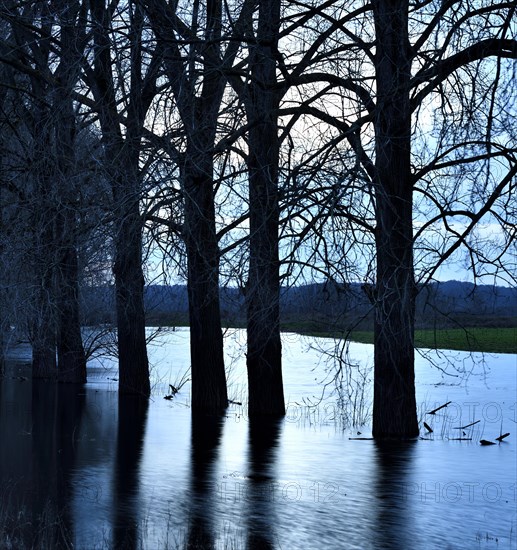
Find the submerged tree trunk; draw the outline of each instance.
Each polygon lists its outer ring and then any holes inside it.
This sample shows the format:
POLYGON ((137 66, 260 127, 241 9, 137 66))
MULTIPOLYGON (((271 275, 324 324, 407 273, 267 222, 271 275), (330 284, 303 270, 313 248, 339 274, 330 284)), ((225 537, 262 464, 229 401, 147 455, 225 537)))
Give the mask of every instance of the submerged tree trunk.
POLYGON ((36 379, 42 379, 57 380, 57 375, 56 346, 53 320, 48 309, 48 304, 42 304, 43 308, 39 313, 37 318, 33 324, 32 333, 32 377, 36 379))
MULTIPOLYGON (((115 240, 115 257, 114 272, 115 278, 119 365, 119 392, 150 396, 150 383, 145 331, 144 286, 144 278, 142 266, 142 224, 139 208, 138 185, 129 190, 127 182, 119 186, 115 185, 114 199, 116 203, 118 228, 115 240)), ((127 170, 126 175, 138 179, 137 166, 132 170, 127 170)))
POLYGON ((411 56, 408 35, 407 4, 405 0, 390 1, 375 0, 373 4, 377 39, 376 56, 377 112, 375 120, 376 148, 376 220, 377 280, 375 302, 375 326, 373 435, 377 438, 397 438, 418 436, 414 378, 414 340, 415 288, 413 268, 412 201, 412 186, 410 166, 411 118, 409 91, 411 56))
POLYGON ((203 155, 196 154, 193 146, 187 153, 183 176, 184 184, 185 217, 184 232, 188 265, 188 286, 192 388, 192 412, 206 411, 215 413, 223 411, 228 404, 223 352, 223 339, 221 326, 219 290, 219 252, 215 224, 214 198, 211 153, 203 155))
POLYGON ((145 4, 151 24, 163 51, 167 76, 172 90, 185 135, 186 151, 179 154, 184 206, 183 236, 185 241, 187 260, 192 387, 192 413, 207 412, 218 414, 227 407, 227 393, 224 363, 219 294, 219 250, 216 231, 214 194, 214 148, 219 112, 226 82, 222 69, 223 63, 221 56, 222 0, 208 0, 202 10, 194 8, 192 27, 186 27, 176 13, 177 5, 163 0, 147 0, 145 4), (171 40, 170 36, 190 37, 199 35, 198 42, 192 41, 188 49, 179 49, 177 41, 171 40))
POLYGON ((59 272, 58 279, 59 280, 57 304, 58 308, 57 333, 58 377, 60 382, 77 383, 86 383, 86 359, 82 339, 79 311, 78 268, 77 249, 72 245, 67 245, 60 253, 60 261, 58 265, 59 272))
POLYGON ((38 378, 56 380, 58 375, 56 358, 55 317, 54 296, 53 292, 52 275, 49 269, 47 269, 38 261, 36 276, 36 280, 34 294, 32 300, 31 340, 32 348, 32 378, 38 378))
POLYGON ((141 177, 139 163, 141 152, 141 139, 146 113, 154 95, 155 76, 148 74, 142 76, 142 29, 143 21, 141 9, 138 3, 130 2, 127 9, 131 10, 131 24, 128 28, 129 45, 132 61, 127 79, 129 85, 126 100, 126 132, 122 133, 117 94, 122 92, 117 89, 112 66, 113 60, 118 54, 110 36, 110 11, 103 1, 96 0, 91 3, 94 42, 96 46, 91 83, 96 100, 103 137, 105 170, 112 188, 115 234, 115 259, 113 271, 115 278, 119 365, 119 392, 150 396, 149 370, 145 336, 144 279, 142 264, 142 223, 140 207, 141 177))
POLYGON ((55 206, 52 202, 51 165, 50 156, 46 147, 49 141, 49 134, 44 130, 45 121, 44 117, 38 117, 36 126, 40 126, 41 133, 35 135, 35 149, 42 160, 37 166, 37 172, 34 176, 33 207, 32 225, 31 229, 33 242, 32 250, 33 268, 32 281, 33 289, 31 299, 30 327, 32 350, 32 377, 57 380, 56 341, 56 314, 54 272, 54 262, 56 249, 54 235, 55 206))
MULTIPOLYGON (((5 356, 7 349, 8 334, 10 331, 10 315, 6 315, 6 310, 11 311, 7 289, 8 282, 10 275, 10 267, 7 263, 7 259, 3 256, 6 250, 7 238, 7 228, 4 216, 4 210, 3 206, 6 201, 4 198, 4 189, 2 183, 0 183, 0 311, 4 310, 4 314, 0 316, 0 380, 3 376, 5 367, 5 356)), ((7 95, 7 88, 3 86, 0 89, 0 108, 4 114, 7 112, 5 100, 7 95)), ((0 172, 4 173, 4 154, 0 151, 0 172)), ((2 66, 0 69, 0 77, 3 82, 8 82, 2 66)))
POLYGON ((278 183, 279 144, 277 114, 279 103, 278 92, 275 88, 276 78, 275 52, 279 34, 280 14, 280 0, 262 0, 259 4, 257 43, 250 47, 251 82, 247 104, 247 115, 250 126, 248 163, 249 175, 250 240, 249 278, 246 290, 247 310, 247 362, 249 393, 249 415, 285 415, 285 407, 283 391, 279 313, 279 299, 280 293, 278 235, 279 216, 278 183))
MULTIPOLYGON (((86 383, 86 358, 82 340, 79 309, 79 273, 77 249, 77 213, 76 208, 78 193, 79 177, 76 159, 76 122, 72 97, 72 93, 78 77, 78 70, 76 61, 76 35, 72 21, 64 17, 61 26, 61 62, 56 72, 58 86, 55 92, 54 116, 56 128, 55 137, 56 172, 55 176, 56 194, 60 203, 56 212, 54 233, 56 240, 55 285, 57 312, 58 381, 72 383, 86 383)), ((58 3, 58 16, 63 16, 65 6, 58 3)))

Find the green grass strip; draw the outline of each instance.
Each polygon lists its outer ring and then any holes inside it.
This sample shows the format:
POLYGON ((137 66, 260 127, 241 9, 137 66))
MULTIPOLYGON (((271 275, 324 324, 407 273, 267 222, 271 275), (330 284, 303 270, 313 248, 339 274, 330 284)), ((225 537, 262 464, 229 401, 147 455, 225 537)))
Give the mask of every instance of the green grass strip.
POLYGON ((517 328, 497 328, 478 327, 474 328, 460 329, 424 330, 415 331, 415 346, 421 347, 485 352, 517 354, 517 328))
MULTIPOLYGON (((479 352, 496 353, 506 353, 517 354, 517 328, 478 328, 426 330, 419 330, 415 331, 415 346, 420 348, 445 349, 479 352)), ((363 343, 373 343, 373 331, 357 331, 352 333, 350 339, 353 341, 363 343)))

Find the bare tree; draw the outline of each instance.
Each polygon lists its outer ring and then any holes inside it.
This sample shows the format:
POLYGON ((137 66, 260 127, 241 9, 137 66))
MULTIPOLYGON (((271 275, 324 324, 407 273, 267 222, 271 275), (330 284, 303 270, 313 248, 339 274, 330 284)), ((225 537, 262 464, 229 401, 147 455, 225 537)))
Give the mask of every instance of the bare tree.
POLYGON ((3 8, 2 16, 12 31, 5 37, 3 46, 6 80, 11 98, 9 133, 17 145, 10 145, 9 175, 11 179, 8 190, 29 207, 31 214, 24 222, 30 222, 30 263, 33 271, 30 332, 33 346, 33 376, 59 378, 62 382, 86 382, 86 363, 79 324, 76 207, 77 187, 80 177, 77 173, 75 149, 76 122, 72 94, 78 78, 78 58, 84 33, 84 7, 78 2, 64 4, 56 2, 48 6, 42 3, 21 7, 13 3, 3 8), (16 157, 21 158, 24 152, 26 156, 20 166, 16 157), (56 366, 56 345, 59 364, 59 372, 56 366), (25 181, 17 176, 25 171, 25 181))
POLYGON ((227 82, 226 73, 231 67, 239 49, 239 34, 249 14, 249 1, 244 3, 235 19, 228 21, 234 38, 223 37, 223 3, 219 0, 209 0, 205 5, 196 1, 187 13, 192 18, 189 26, 181 16, 179 4, 168 4, 163 0, 147 0, 145 3, 152 27, 164 52, 164 66, 180 120, 185 142, 184 147, 176 153, 180 176, 184 215, 182 231, 187 256, 192 382, 192 410, 222 411, 227 405, 227 394, 224 367, 219 290, 219 252, 215 218, 214 183, 214 166, 215 142, 221 105, 227 82), (226 50, 222 46, 223 39, 229 41, 226 50))
POLYGON ((277 55, 280 32, 280 0, 264 0, 259 2, 258 20, 256 35, 249 37, 249 81, 244 98, 249 128, 248 133, 249 209, 249 273, 246 288, 247 312, 247 359, 249 394, 249 415, 285 415, 282 375, 279 302, 280 296, 279 251, 279 223, 280 215, 278 186, 280 145, 278 122, 278 110, 282 91, 277 85, 277 55))
POLYGON ((79 304, 79 273, 77 243, 78 222, 77 216, 78 188, 85 176, 78 171, 77 152, 77 123, 73 95, 80 73, 80 60, 85 44, 86 22, 86 12, 85 5, 78 2, 66 2, 56 1, 52 6, 53 14, 59 27, 60 60, 54 75, 56 83, 53 95, 53 102, 55 125, 54 141, 56 145, 56 182, 60 206, 56 214, 54 231, 58 241, 56 253, 56 285, 58 290, 56 301, 58 319, 57 326, 57 347, 59 371, 58 377, 61 382, 86 382, 86 361, 81 334, 79 304))
MULTIPOLYGON (((516 9, 506 4, 478 3, 457 13, 454 2, 434 6, 435 12, 420 28, 419 36, 411 36, 418 11, 426 12, 425 6, 415 6, 415 14, 407 1, 387 3, 374 1, 372 5, 375 24, 376 50, 374 61, 376 79, 375 142, 375 174, 377 271, 375 294, 375 367, 373 433, 375 437, 414 436, 418 434, 414 386, 414 324, 416 288, 414 275, 413 192, 420 189, 420 175, 412 170, 412 151, 417 151, 411 118, 419 115, 418 110, 429 93, 440 93, 443 83, 470 90, 467 95, 477 96, 474 66, 480 68, 480 59, 517 57, 517 42, 506 38, 509 28, 508 22, 516 9), (480 37, 474 34, 474 28, 496 18, 503 23, 480 37), (440 29, 440 19, 451 17, 454 22, 449 28, 440 29), (433 49, 428 51, 430 34, 434 34, 433 49)), ((517 171, 517 165, 508 153, 507 167, 492 195, 480 210, 489 209, 491 200, 506 190, 517 171)), ((496 157, 499 153, 488 138, 484 147, 484 155, 496 157)), ((455 147, 469 148, 464 139, 455 136, 455 147)), ((469 216, 473 222, 480 220, 480 212, 471 211, 469 216)), ((451 166, 460 167, 465 160, 457 158, 451 166)), ((486 122, 491 125, 495 116, 495 109, 486 122)), ((475 167, 477 159, 467 154, 468 159, 475 167)), ((469 104, 460 104, 464 113, 469 104)), ((495 73, 494 94, 498 85, 495 73)), ((457 244, 466 236, 460 235, 457 244)))
MULTIPOLYGON (((366 286, 375 311, 375 367, 373 433, 375 437, 411 437, 418 434, 414 380, 414 335, 416 286, 415 265, 423 282, 460 248, 466 249, 476 272, 482 264, 494 266, 502 275, 504 254, 514 236, 510 229, 510 201, 516 173, 515 140, 508 128, 514 114, 507 108, 509 97, 513 97, 512 69, 504 60, 517 58, 516 42, 509 37, 515 28, 515 6, 506 3, 478 2, 415 3, 399 0, 344 7, 332 2, 313 10, 328 23, 315 42, 321 53, 308 49, 303 70, 293 73, 292 82, 300 85, 319 82, 317 92, 298 106, 282 110, 287 114, 304 113, 340 131, 333 144, 346 143, 354 152, 375 212, 375 275, 372 285, 366 286), (474 234, 482 218, 490 218, 501 227, 502 251, 492 254, 474 234), (331 90, 347 100, 334 112, 317 100, 328 98, 331 90), (321 64, 334 70, 317 72, 321 64), (463 229, 453 227, 456 219, 463 229), (420 255, 415 263, 414 250, 420 255)), ((354 216, 357 225, 367 227, 358 216, 354 216)))
POLYGON ((85 58, 83 64, 84 78, 95 100, 93 104, 84 98, 85 102, 96 111, 101 129, 103 149, 103 172, 110 183, 112 191, 114 224, 116 228, 114 273, 115 277, 119 367, 119 390, 124 393, 150 394, 149 370, 146 346, 144 300, 144 278, 142 266, 142 234, 143 222, 140 211, 143 176, 140 165, 145 119, 156 92, 156 82, 160 53, 157 47, 147 41, 144 35, 144 15, 138 2, 108 4, 97 0, 91 3, 92 27, 94 51, 92 59, 85 58))

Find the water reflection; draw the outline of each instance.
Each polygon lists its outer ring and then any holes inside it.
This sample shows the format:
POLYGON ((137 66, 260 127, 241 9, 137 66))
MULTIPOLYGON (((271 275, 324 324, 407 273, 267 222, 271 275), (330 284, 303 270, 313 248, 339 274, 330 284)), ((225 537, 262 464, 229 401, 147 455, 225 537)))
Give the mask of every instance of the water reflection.
POLYGON ((276 523, 275 501, 277 501, 276 488, 276 455, 282 429, 283 421, 276 419, 260 419, 250 418, 249 426, 248 473, 248 485, 246 493, 248 505, 247 524, 247 549, 271 549, 275 547, 273 541, 275 536, 273 527, 276 523))
MULTIPOLYGON (((221 418, 193 417, 183 402, 155 399, 142 409, 133 406, 131 398, 120 400, 110 372, 99 369, 95 381, 83 389, 31 381, 15 368, 15 376, 0 381, 0 547, 21 548, 155 548, 399 548, 515 548, 515 433, 502 446, 482 447, 476 442, 443 441, 439 435, 432 441, 391 444, 349 440, 348 434, 325 422, 308 425, 291 421, 281 424, 245 423, 240 415, 221 418), (445 493, 447 486, 458 493, 445 493)), ((485 417, 483 438, 500 434, 500 420, 487 412, 496 411, 506 424, 515 418, 515 356, 492 359, 489 384, 471 383, 468 394, 463 388, 429 384, 435 379, 424 371, 426 385, 416 387, 422 398, 433 404, 453 400, 470 421, 474 404, 477 419, 485 417)), ((298 350, 286 364, 287 394, 298 401, 304 386, 313 392, 314 376, 304 378, 303 372, 310 372, 310 354, 298 350)), ((434 432, 444 435, 445 416, 434 432)), ((174 355, 176 347, 164 347, 161 353, 174 355)), ((176 376, 163 369, 160 376, 176 376)))
POLYGON ((139 501, 140 467, 144 442, 148 408, 148 400, 136 395, 124 395, 120 394, 118 405, 118 421, 116 455, 113 488, 114 509, 113 530, 113 548, 130 550, 139 546, 139 534, 140 512, 139 501))
POLYGON ((377 504, 376 508, 377 512, 376 548, 414 548, 416 544, 414 537, 415 531, 411 514, 411 508, 405 497, 405 489, 410 483, 409 475, 413 467, 416 441, 397 442, 393 441, 380 441, 375 443, 377 468, 376 491, 377 504))
POLYGON ((33 448, 31 434, 32 427, 31 402, 31 386, 29 382, 13 381, 5 379, 0 379, 0 476, 1 530, 9 534, 10 539, 19 540, 22 545, 31 541, 31 534, 19 525, 18 516, 30 522, 30 504, 27 500, 27 495, 31 487, 31 457, 33 448))
MULTIPOLYGON (((58 523, 59 511, 57 507, 58 495, 58 467, 57 463, 58 455, 57 437, 58 426, 56 426, 58 417, 57 412, 57 384, 43 381, 34 381, 32 388, 32 439, 33 443, 32 466, 27 472, 32 472, 32 480, 31 509, 33 522, 40 527, 34 530, 34 545, 41 548, 46 540, 53 541, 55 536, 59 536, 59 532, 52 533, 52 529, 58 523)), ((69 521, 63 520, 65 529, 69 530, 69 521)), ((68 515, 63 513, 64 518, 68 515)))
POLYGON ((187 549, 215 548, 214 519, 213 515, 215 510, 217 497, 216 490, 215 468, 221 440, 223 420, 223 416, 211 416, 199 414, 192 414, 191 435, 191 498, 187 549))
POLYGON ((26 381, 22 383, 2 384, 0 391, 1 398, 0 419, 0 436, 3 443, 1 457, 1 477, 3 530, 18 547, 68 547, 73 537, 74 524, 70 501, 72 490, 72 474, 77 458, 77 442, 85 406, 84 390, 81 386, 64 385, 43 381, 26 381))
MULTIPOLYGON (((59 541, 66 541, 73 540, 74 525, 73 514, 70 504, 74 489, 73 484, 73 473, 77 463, 78 451, 77 442, 82 426, 86 404, 86 397, 83 385, 67 384, 57 384, 57 404, 54 424, 57 453, 56 470, 57 513, 59 514, 58 531, 55 538, 59 541)), ((35 418, 38 418, 37 422, 43 433, 47 427, 35 410, 35 418)), ((42 396, 41 402, 43 407, 46 402, 46 397, 42 396)))

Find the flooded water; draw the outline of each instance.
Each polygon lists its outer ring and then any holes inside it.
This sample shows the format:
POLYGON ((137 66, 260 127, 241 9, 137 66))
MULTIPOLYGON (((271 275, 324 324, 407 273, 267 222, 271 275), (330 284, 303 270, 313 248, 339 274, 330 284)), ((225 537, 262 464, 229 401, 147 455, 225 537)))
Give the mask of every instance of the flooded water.
POLYGON ((187 329, 160 334, 150 348, 154 387, 152 400, 147 406, 130 397, 118 399, 115 363, 109 360, 90 362, 88 384, 83 388, 32 382, 26 375, 24 349, 12 359, 13 376, 0 381, 0 548, 260 548, 293 549, 478 548, 517 549, 517 406, 517 356, 427 352, 419 354, 416 369, 419 416, 433 431, 422 428, 420 440, 406 443, 379 444, 370 439, 369 425, 352 427, 352 420, 370 421, 372 346, 353 344, 348 348, 348 366, 339 373, 329 358, 335 344, 330 340, 284 335, 284 377, 288 414, 282 422, 256 425, 245 414, 245 372, 242 331, 229 332, 226 339, 229 393, 234 402, 224 418, 191 417, 188 382, 172 400, 163 399, 172 383, 176 387, 189 366, 187 329), (511 433, 500 445, 480 446, 480 439, 493 440, 506 431, 511 433), (448 402, 448 406, 431 415, 426 413, 448 402))

